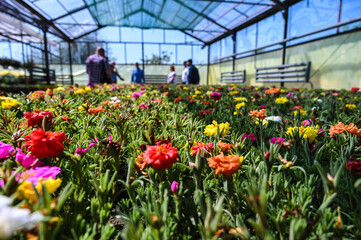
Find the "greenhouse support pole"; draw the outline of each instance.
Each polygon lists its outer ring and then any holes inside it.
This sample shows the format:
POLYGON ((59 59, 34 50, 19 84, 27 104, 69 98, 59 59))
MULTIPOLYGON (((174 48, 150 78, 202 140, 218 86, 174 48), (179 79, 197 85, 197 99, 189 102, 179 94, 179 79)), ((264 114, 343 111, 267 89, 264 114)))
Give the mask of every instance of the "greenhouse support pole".
MULTIPOLYGON (((283 66, 286 62, 286 44, 288 25, 288 7, 286 7, 283 12, 284 24, 284 31, 283 40, 284 40, 282 44, 282 64, 283 66)), ((284 82, 281 82, 281 87, 284 87, 284 82)))
POLYGON ((210 45, 207 46, 208 50, 207 53, 208 51, 207 62, 207 87, 209 84, 209 77, 210 63, 210 45))
POLYGON ((46 74, 47 80, 47 84, 50 85, 50 80, 49 63, 48 48, 47 35, 47 27, 43 29, 44 43, 44 48, 45 62, 46 74))
POLYGON ((71 85, 75 84, 74 83, 73 73, 72 64, 72 58, 71 47, 71 43, 72 42, 68 41, 68 53, 69 59, 70 71, 70 75, 71 85))
POLYGON ((232 71, 235 71, 235 66, 236 54, 235 56, 236 52, 236 43, 237 39, 236 37, 236 33, 234 33, 232 37, 233 43, 233 50, 232 65, 232 71))

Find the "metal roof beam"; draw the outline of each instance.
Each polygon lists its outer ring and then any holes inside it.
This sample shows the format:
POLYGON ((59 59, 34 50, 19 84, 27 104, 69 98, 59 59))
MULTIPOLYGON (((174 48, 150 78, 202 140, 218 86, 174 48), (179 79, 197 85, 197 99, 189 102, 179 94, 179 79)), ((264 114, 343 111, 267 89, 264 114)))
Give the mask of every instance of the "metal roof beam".
MULTIPOLYGON (((207 46, 231 35, 232 35, 233 32, 236 32, 247 27, 264 19, 268 17, 273 15, 279 11, 280 11, 279 6, 273 5, 273 7, 258 15, 252 18, 240 25, 232 29, 232 31, 225 32, 225 33, 207 42, 203 47, 207 46)), ((303 0, 286 0, 286 1, 282 3, 286 5, 285 6, 289 7, 303 0)))
POLYGON ((191 1, 208 2, 212 2, 229 3, 234 3, 239 4, 250 5, 267 6, 275 6, 271 4, 260 3, 246 2, 239 1, 225 0, 189 0, 191 1))
POLYGON ((83 37, 94 32, 95 32, 100 29, 106 27, 104 26, 99 26, 98 28, 94 29, 83 34, 72 39, 70 40, 73 41, 74 41, 83 37))
POLYGON ((197 14, 198 15, 199 15, 211 22, 222 28, 227 31, 229 31, 229 29, 218 23, 213 19, 204 14, 197 11, 187 5, 181 1, 179 0, 173 0, 177 3, 191 11, 197 14))
POLYGON ((66 17, 73 14, 88 8, 86 5, 85 6, 78 8, 68 12, 68 13, 65 14, 51 20, 52 22, 53 20, 53 22, 65 17, 66 17))
POLYGON ((63 36, 58 36, 66 40, 70 40, 69 36, 68 36, 51 21, 50 21, 45 17, 37 11, 24 1, 22 0, 12 0, 15 2, 19 4, 36 16, 40 18, 46 25, 46 27, 51 27, 58 32, 58 33, 63 36))

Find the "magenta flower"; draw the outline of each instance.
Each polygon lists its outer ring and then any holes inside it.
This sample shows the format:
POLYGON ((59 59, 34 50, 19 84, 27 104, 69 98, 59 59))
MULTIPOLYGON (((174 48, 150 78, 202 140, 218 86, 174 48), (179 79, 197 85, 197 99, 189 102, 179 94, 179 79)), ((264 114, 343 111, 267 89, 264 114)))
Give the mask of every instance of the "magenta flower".
POLYGON ((321 128, 318 130, 319 135, 321 136, 325 136, 325 133, 323 131, 325 130, 321 128))
POLYGON ((312 120, 311 119, 307 119, 302 122, 303 126, 307 126, 311 125, 312 120))
POLYGON ((261 105, 260 104, 259 109, 266 109, 266 105, 261 105))
POLYGON ((174 195, 176 195, 178 193, 179 187, 179 183, 175 181, 173 181, 171 185, 171 189, 174 195))
POLYGON ((222 96, 222 94, 218 92, 212 92, 210 95, 210 97, 214 100, 220 100, 222 96))
POLYGON ((268 141, 274 144, 280 145, 286 140, 284 138, 278 137, 277 138, 275 137, 272 138, 268 141))
POLYGON ((20 148, 17 148, 17 153, 15 157, 15 160, 19 162, 19 164, 23 166, 25 168, 35 167, 39 167, 44 165, 44 163, 39 160, 37 161, 36 162, 37 158, 26 154, 27 153, 22 153, 20 148))
POLYGON ((256 138, 254 134, 248 134, 246 133, 242 136, 241 141, 242 142, 247 138, 254 142, 256 141, 256 138))
POLYGON ((148 109, 148 105, 144 104, 140 104, 140 108, 143 109, 148 109))
POLYGON ((131 95, 132 99, 134 100, 140 98, 140 97, 145 91, 144 89, 143 91, 137 92, 133 92, 131 95))
POLYGON ((38 181, 41 179, 49 179, 50 177, 54 179, 56 179, 56 176, 60 173, 61 169, 58 167, 54 167, 45 166, 41 167, 38 167, 30 169, 26 171, 20 175, 20 173, 17 177, 17 181, 21 180, 25 180, 31 182, 35 185, 37 185, 38 181))
POLYGON ((8 157, 12 155, 13 153, 14 155, 14 148, 11 144, 7 144, 2 142, 0 142, 0 159, 8 157))
POLYGON ((92 142, 86 149, 78 148, 76 150, 74 154, 77 155, 81 156, 85 154, 90 148, 96 146, 96 143, 92 142))

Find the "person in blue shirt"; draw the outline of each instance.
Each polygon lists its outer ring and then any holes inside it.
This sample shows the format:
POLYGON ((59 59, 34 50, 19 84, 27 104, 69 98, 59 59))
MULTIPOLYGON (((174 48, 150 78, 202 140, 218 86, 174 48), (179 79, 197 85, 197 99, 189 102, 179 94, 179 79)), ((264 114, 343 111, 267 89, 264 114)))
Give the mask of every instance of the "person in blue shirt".
POLYGON ((142 83, 144 84, 145 83, 144 72, 143 70, 139 68, 139 64, 137 62, 135 65, 136 68, 132 71, 131 83, 142 84, 142 83))

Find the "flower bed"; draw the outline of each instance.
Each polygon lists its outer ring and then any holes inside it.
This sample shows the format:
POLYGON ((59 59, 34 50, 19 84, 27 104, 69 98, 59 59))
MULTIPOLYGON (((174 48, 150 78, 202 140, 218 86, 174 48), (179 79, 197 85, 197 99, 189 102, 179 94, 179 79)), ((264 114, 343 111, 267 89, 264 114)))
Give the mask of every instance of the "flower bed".
POLYGON ((361 237, 361 205, 357 203, 361 196, 361 128, 360 95, 356 87, 350 91, 337 91, 243 87, 232 85, 227 87, 215 86, 174 86, 107 85, 91 87, 58 87, 53 89, 35 91, 27 95, 11 95, 0 98, 0 187, 0 238, 29 239, 39 237, 43 239, 278 239, 357 239, 361 237))

